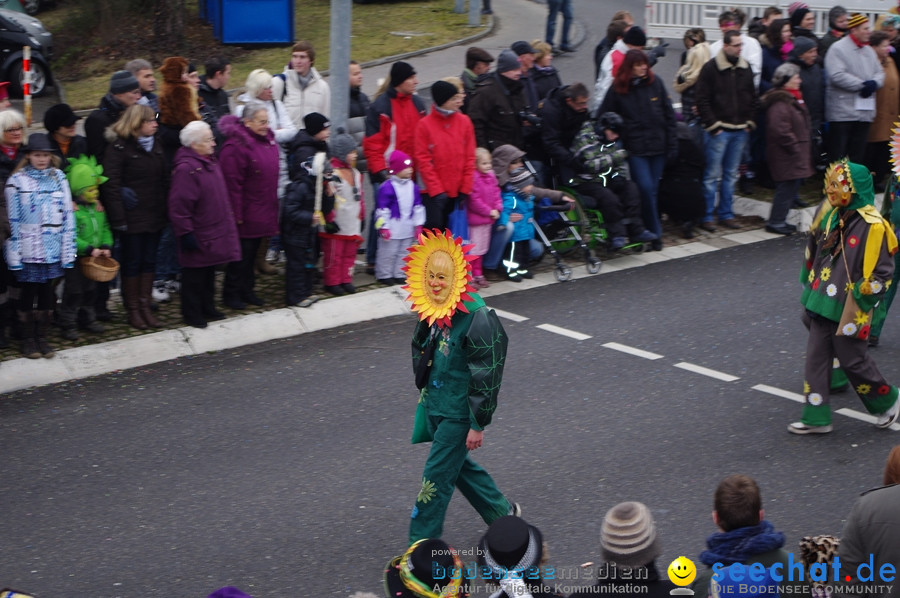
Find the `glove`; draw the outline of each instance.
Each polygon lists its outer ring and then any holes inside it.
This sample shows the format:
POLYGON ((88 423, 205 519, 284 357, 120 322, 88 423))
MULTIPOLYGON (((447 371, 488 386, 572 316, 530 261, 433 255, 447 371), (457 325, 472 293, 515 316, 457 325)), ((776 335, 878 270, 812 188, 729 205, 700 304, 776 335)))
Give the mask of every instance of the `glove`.
POLYGON ((676 78, 676 83, 679 84, 684 84, 685 80, 683 73, 682 74, 678 74, 676 78))
POLYGON ((378 230, 378 232, 381 238, 385 240, 390 240, 391 236, 390 230, 387 228, 382 228, 378 230))
POLYGON ((660 41, 661 42, 648 53, 655 58, 660 58, 665 57, 666 53, 666 49, 669 45, 668 42, 660 41))
POLYGON ((870 97, 877 89, 877 83, 873 80, 868 80, 863 82, 863 86, 859 92, 859 95, 864 98, 870 97))
POLYGON ((335 234, 339 232, 340 230, 339 226, 334 222, 326 223, 324 228, 326 233, 335 234))
POLYGON ((134 190, 128 187, 121 187, 121 198, 123 205, 126 210, 131 210, 137 207, 138 202, 138 198, 134 190))
POLYGON ((383 169, 383 170, 376 172, 370 174, 371 179, 375 181, 376 183, 380 184, 384 182, 389 178, 390 174, 387 169, 383 169))
POLYGON ((186 252, 190 252, 199 250, 199 246, 196 238, 194 232, 190 232, 181 236, 180 239, 181 249, 186 252))
POLYGON ((465 207, 465 203, 469 200, 469 194, 462 193, 460 192, 457 197, 458 204, 462 207, 465 207))
POLYGON ((613 163, 617 166, 622 166, 626 161, 628 157, 628 152, 624 149, 617 149, 612 152, 612 157, 613 163))

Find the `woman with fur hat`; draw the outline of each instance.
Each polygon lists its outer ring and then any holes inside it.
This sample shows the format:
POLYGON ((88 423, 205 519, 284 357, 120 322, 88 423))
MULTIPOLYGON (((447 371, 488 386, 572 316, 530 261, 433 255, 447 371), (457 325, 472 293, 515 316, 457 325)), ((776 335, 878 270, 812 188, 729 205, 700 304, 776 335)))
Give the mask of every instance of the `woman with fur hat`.
POLYGON ((334 200, 333 210, 325 215, 324 230, 319 233, 323 256, 323 282, 324 290, 336 296, 355 293, 356 289, 352 282, 357 247, 362 243, 361 226, 366 214, 361 175, 354 165, 357 157, 356 141, 340 128, 337 134, 331 139, 331 158, 330 165, 333 170, 333 175, 328 185, 334 200))
POLYGON ((121 231, 121 272, 123 284, 123 297, 130 325, 138 329, 158 328, 163 325, 155 316, 150 306, 159 244, 162 231, 167 223, 166 197, 168 192, 170 171, 157 135, 158 125, 155 112, 147 106, 136 104, 126 110, 122 116, 107 132, 108 145, 103 162, 105 173, 110 179, 104 184, 102 198, 110 225, 115 230, 121 231))
POLYGON ((268 111, 265 105, 259 102, 252 102, 246 105, 240 119, 232 115, 225 115, 219 122, 219 129, 227 138, 220 154, 220 162, 225 178, 235 220, 237 224, 241 248, 241 260, 228 263, 223 290, 223 303, 231 309, 242 310, 249 304, 260 306, 265 303, 255 293, 255 276, 254 267, 262 239, 278 234, 278 205, 279 150, 272 131, 269 127, 268 111))
POLYGON ((787 224, 785 220, 794 201, 802 181, 814 173, 811 157, 811 142, 810 119, 801 91, 800 67, 792 63, 784 63, 776 69, 771 80, 772 88, 761 97, 762 108, 766 111, 766 157, 772 179, 777 183, 766 230, 773 233, 789 235, 796 231, 796 227, 787 224))

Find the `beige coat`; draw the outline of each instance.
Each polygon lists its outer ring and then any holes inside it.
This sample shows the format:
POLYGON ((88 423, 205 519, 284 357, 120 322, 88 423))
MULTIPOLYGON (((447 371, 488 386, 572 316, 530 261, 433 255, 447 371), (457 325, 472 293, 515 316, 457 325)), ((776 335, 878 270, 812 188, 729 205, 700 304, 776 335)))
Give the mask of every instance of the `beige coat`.
POLYGON ((710 46, 708 42, 703 42, 694 46, 688 51, 684 65, 682 65, 676 74, 676 78, 672 89, 677 93, 681 94, 695 84, 700 71, 704 64, 709 61, 711 57, 710 46))
POLYGON ((887 142, 891 136, 891 130, 896 122, 900 119, 900 84, 900 77, 893 59, 889 57, 881 62, 885 74, 884 85, 876 93, 876 111, 875 118, 869 130, 868 142, 887 142))

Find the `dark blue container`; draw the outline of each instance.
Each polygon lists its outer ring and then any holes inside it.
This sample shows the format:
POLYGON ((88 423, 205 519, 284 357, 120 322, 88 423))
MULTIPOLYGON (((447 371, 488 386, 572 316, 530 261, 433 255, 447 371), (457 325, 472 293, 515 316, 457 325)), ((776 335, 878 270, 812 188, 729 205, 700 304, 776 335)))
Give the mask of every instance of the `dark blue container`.
POLYGON ((208 21, 213 27, 213 33, 215 38, 221 41, 221 24, 222 4, 222 0, 206 0, 206 17, 208 21))
POLYGON ((219 0, 221 10, 220 20, 221 42, 228 44, 286 44, 294 42, 294 0, 219 0))

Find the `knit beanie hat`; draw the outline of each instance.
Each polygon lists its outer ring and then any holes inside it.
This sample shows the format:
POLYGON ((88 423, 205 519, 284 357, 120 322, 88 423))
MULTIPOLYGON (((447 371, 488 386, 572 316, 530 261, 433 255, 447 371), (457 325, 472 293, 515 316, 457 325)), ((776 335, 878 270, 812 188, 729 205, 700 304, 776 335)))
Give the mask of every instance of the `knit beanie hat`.
POLYGON ((530 171, 524 167, 517 169, 510 173, 509 180, 510 185, 517 190, 521 191, 530 185, 533 185, 535 181, 534 177, 530 171))
POLYGON ((605 560, 623 566, 636 567, 646 565, 658 557, 661 551, 657 538, 656 526, 649 509, 641 502, 624 502, 615 506, 606 513, 601 529, 601 548, 605 560))
POLYGON ((120 70, 113 74, 110 81, 109 93, 115 95, 133 91, 139 89, 139 83, 133 74, 126 70, 120 70))
POLYGON ((436 81, 431 87, 431 94, 435 105, 439 107, 455 96, 459 92, 456 86, 451 83, 444 81, 436 81))
POLYGON ((54 105, 47 109, 44 116, 44 125, 47 131, 52 133, 63 127, 68 127, 76 124, 80 117, 76 115, 68 104, 63 103, 54 105))
POLYGON ((868 18, 864 14, 856 13, 851 13, 847 25, 847 30, 852 29, 861 25, 868 22, 868 18))
POLYGON ((623 42, 628 45, 642 47, 646 46, 647 40, 646 35, 642 29, 638 26, 633 26, 623 35, 623 42))
POLYGON ((776 68, 771 80, 772 85, 777 88, 782 88, 794 75, 798 75, 800 72, 800 67, 794 63, 788 62, 782 64, 776 68))
POLYGON ((799 27, 802 21, 806 14, 810 13, 810 10, 807 8, 799 8, 793 12, 790 17, 790 23, 792 28, 799 27))
POLYGON ((517 55, 511 50, 502 50, 498 57, 496 71, 499 73, 504 73, 510 71, 517 70, 521 68, 517 55))
POLYGON ((790 53, 791 58, 797 58, 814 48, 818 45, 811 39, 804 36, 800 36, 793 39, 794 46, 790 53))
POLYGON ((331 124, 327 117, 317 112, 312 112, 303 117, 305 131, 310 135, 314 136, 323 130, 330 127, 331 124))
POLYGON ((402 61, 398 61, 392 65, 390 72, 390 85, 392 88, 398 86, 408 79, 416 74, 416 72, 410 64, 402 61))
POLYGON ((389 157, 389 167, 391 174, 397 174, 403 170, 413 165, 411 158, 405 153, 399 150, 394 150, 389 157))
POLYGON ((791 16, 799 9, 808 9, 808 4, 800 1, 795 1, 789 5, 788 10, 788 15, 791 16))
POLYGON ((343 128, 337 128, 337 134, 330 139, 330 146, 332 156, 343 162, 347 163, 346 159, 347 155, 357 150, 357 145, 356 141, 351 135, 347 134, 343 128))

